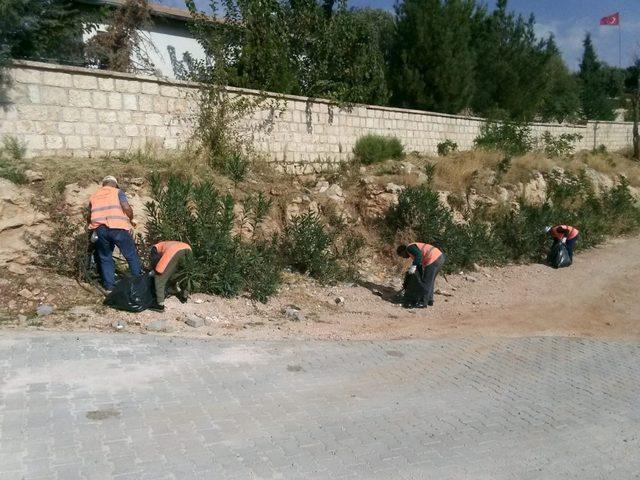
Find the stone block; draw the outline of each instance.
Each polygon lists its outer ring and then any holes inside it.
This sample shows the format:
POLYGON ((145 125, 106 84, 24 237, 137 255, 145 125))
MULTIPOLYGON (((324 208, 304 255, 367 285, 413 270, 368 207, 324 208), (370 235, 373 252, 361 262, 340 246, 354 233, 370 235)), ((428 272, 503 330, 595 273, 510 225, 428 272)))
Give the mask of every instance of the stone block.
POLYGON ((98 80, 98 89, 104 92, 110 92, 114 91, 115 86, 114 79, 110 78, 104 78, 100 77, 96 80, 98 80))
POLYGON ((160 86, 156 83, 152 82, 142 81, 140 85, 142 93, 150 95, 156 95, 160 93, 160 86))
POLYGON ((121 111, 117 112, 117 120, 120 125, 130 124, 132 121, 132 116, 130 111, 121 111))
POLYGON ((71 122, 59 122, 57 128, 58 133, 62 135, 71 135, 75 133, 74 124, 71 122))
POLYGON ((81 114, 81 110, 71 107, 63 107, 61 113, 61 118, 66 122, 76 122, 80 120, 81 114))
POLYGON ((88 135, 93 132, 92 131, 92 124, 85 123, 81 122, 74 124, 74 130, 75 134, 80 135, 88 135))
POLYGON ((98 120, 100 123, 104 123, 108 124, 117 122, 117 114, 118 112, 110 110, 101 110, 97 112, 98 120))
POLYGON ((37 104, 39 104, 41 101, 40 89, 39 85, 27 85, 26 88, 26 96, 30 103, 37 104))
POLYGON ((92 107, 98 109, 103 109, 108 108, 109 104, 108 103, 108 98, 106 93, 101 91, 94 91, 91 93, 92 97, 92 107))
POLYGON ((127 150, 131 148, 131 138, 129 137, 116 137, 115 142, 115 148, 118 150, 127 150))
POLYGON ((66 106, 69 102, 68 95, 68 91, 64 88, 48 86, 41 87, 41 100, 43 104, 47 105, 66 106))
POLYGON ((135 137, 139 135, 138 125, 124 125, 124 134, 129 137, 135 137))
POLYGON ((140 111, 149 112, 153 112, 154 110, 154 99, 155 98, 150 95, 145 95, 143 94, 138 96, 138 108, 140 111))
POLYGON ((175 98, 179 97, 179 91, 177 87, 169 86, 165 85, 161 85, 160 88, 160 94, 165 97, 171 97, 175 98))
POLYGON ((146 121, 146 113, 142 112, 132 112, 131 115, 132 119, 132 123, 136 124, 137 125, 144 125, 146 121))
POLYGON ((163 148, 170 150, 174 150, 179 148, 179 143, 177 138, 173 137, 165 137, 163 144, 163 148))
POLYGON ((154 112, 160 114, 166 114, 168 111, 168 99, 160 96, 157 96, 153 97, 154 112))
POLYGON ((123 94, 122 96, 122 100, 123 108, 126 110, 137 110, 138 108, 137 96, 134 94, 123 94))
POLYGON ((138 93, 141 91, 140 84, 138 81, 127 80, 121 79, 115 79, 115 91, 122 93, 138 93))
POLYGON ((64 87, 68 88, 73 86, 72 77, 70 74, 60 72, 44 71, 42 78, 42 83, 45 85, 60 87, 64 87))
POLYGON ((81 121, 85 123, 96 123, 97 121, 97 111, 92 108, 85 108, 81 109, 81 121))
POLYGON ((97 148, 98 144, 98 139, 96 136, 92 135, 87 135, 89 136, 83 136, 82 139, 82 144, 83 148, 89 149, 93 149, 97 148))
POLYGON ((98 80, 95 76, 91 75, 73 75, 73 87, 78 89, 91 90, 96 90, 98 87, 98 80))
POLYGON ((46 148, 54 150, 60 149, 64 148, 64 142, 62 137, 61 136, 53 135, 46 135, 45 138, 45 142, 46 148))
POLYGON ((162 124, 162 115, 161 115, 157 113, 147 113, 145 117, 145 122, 147 125, 156 126, 161 126, 162 124))
POLYGON ((19 68, 11 71, 11 77, 16 83, 42 84, 42 72, 35 70, 19 68))
POLYGON ((43 121, 47 120, 47 111, 46 107, 38 105, 18 105, 16 110, 18 117, 22 119, 33 120, 38 120, 43 121))
POLYGON ((123 109, 122 108, 122 95, 119 93, 114 93, 116 92, 112 93, 108 93, 108 105, 110 109, 119 110, 123 109))
POLYGON ((24 135, 23 139, 26 145, 28 150, 40 150, 45 148, 45 137, 42 135, 30 134, 26 134, 28 135, 24 135))
POLYGON ((82 140, 80 136, 74 135, 69 135, 64 138, 66 148, 69 149, 78 149, 82 148, 82 140))
POLYGON ((113 150, 115 147, 115 139, 112 137, 108 137, 100 136, 98 139, 98 144, 100 149, 110 151, 108 150, 113 150))

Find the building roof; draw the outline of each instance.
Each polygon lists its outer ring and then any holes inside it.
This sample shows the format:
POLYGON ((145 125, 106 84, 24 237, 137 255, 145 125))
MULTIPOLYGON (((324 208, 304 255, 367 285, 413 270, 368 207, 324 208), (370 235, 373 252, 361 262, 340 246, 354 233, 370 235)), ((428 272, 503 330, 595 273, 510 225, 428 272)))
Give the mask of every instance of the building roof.
MULTIPOLYGON (((189 10, 166 6, 155 3, 149 2, 150 11, 153 16, 163 17, 183 21, 187 21, 192 19, 189 10)), ((96 6, 116 6, 114 7, 122 6, 125 2, 125 0, 75 0, 76 2, 96 6)))

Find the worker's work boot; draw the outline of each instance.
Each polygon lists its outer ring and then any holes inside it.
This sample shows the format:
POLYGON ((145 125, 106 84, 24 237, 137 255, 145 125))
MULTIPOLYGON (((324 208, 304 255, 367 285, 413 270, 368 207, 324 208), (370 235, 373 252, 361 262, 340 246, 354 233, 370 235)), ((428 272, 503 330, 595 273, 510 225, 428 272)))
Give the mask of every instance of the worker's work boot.
POLYGON ((165 307, 166 306, 155 303, 149 307, 150 310, 158 312, 163 312, 165 311, 165 307))

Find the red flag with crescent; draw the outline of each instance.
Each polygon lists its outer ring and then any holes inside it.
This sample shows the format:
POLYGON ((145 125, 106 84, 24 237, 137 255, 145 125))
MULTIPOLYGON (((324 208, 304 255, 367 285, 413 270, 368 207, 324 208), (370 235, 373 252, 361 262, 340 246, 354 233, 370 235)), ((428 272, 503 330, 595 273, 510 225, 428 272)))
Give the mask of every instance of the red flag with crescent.
POLYGON ((620 18, 619 17, 619 12, 617 12, 613 14, 612 15, 606 16, 600 19, 600 25, 613 26, 618 26, 620 18))

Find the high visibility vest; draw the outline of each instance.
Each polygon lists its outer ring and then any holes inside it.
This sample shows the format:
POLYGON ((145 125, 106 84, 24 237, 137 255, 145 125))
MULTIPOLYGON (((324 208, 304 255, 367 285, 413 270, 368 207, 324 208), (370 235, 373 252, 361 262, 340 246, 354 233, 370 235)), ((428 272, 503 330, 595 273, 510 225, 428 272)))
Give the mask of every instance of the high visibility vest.
POLYGON ((564 239, 564 234, 558 230, 562 229, 569 232, 567 235, 567 240, 571 240, 578 236, 579 230, 574 227, 565 225, 561 225, 551 228, 551 235, 555 238, 559 240, 564 239))
POLYGON ((90 229, 95 229, 102 225, 109 227, 107 228, 130 230, 131 226, 130 220, 123 210, 121 206, 118 194, 120 189, 110 186, 104 186, 90 197, 91 218, 90 229))
MULTIPOLYGON (((422 253, 422 266, 427 266, 435 262, 442 255, 442 251, 436 247, 429 244, 416 242, 408 246, 414 245, 418 247, 422 253)), ((410 254, 412 257, 414 256, 410 254)))
POLYGON ((186 243, 177 241, 163 241, 154 245, 154 247, 160 256, 160 258, 154 269, 157 273, 162 274, 171 260, 177 252, 184 250, 192 250, 190 246, 186 243))

